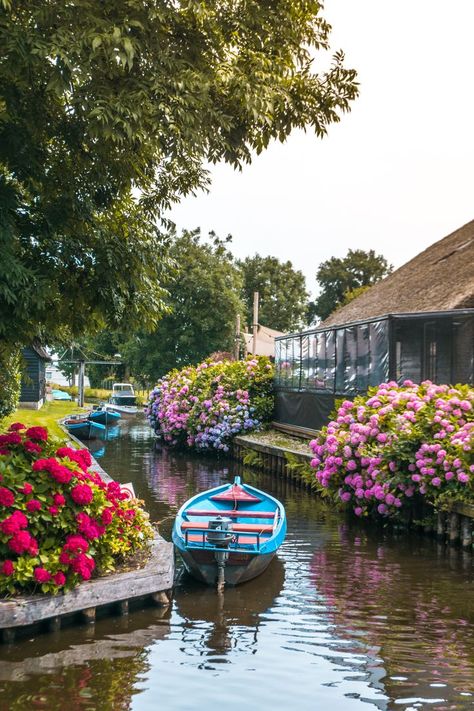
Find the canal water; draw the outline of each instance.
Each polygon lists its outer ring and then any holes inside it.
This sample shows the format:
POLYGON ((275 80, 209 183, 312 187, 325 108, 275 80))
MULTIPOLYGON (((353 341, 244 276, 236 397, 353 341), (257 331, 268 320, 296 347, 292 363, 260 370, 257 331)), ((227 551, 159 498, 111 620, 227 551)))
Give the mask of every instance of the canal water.
MULTIPOLYGON (((134 711, 179 710, 269 711, 280 708, 302 711, 400 710, 431 709, 438 711, 474 709, 474 615, 473 564, 471 556, 428 539, 362 525, 345 519, 290 483, 245 469, 239 471, 246 481, 273 493, 285 503, 288 519, 288 534, 277 558, 260 578, 224 593, 224 597, 182 575, 170 610, 142 609, 122 618, 100 620, 94 628, 78 627, 26 639, 0 651, 0 710, 134 711)), ((163 450, 157 446, 143 418, 123 421, 104 445, 93 446, 105 470, 122 483, 132 482, 164 537, 169 540, 174 516, 180 505, 196 492, 229 481, 238 470, 236 463, 163 450)))

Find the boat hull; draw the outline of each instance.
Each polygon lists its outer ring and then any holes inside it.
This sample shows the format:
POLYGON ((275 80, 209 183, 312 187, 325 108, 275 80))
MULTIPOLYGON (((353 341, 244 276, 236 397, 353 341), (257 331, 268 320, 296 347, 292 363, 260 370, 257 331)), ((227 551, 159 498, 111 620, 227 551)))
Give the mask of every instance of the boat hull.
POLYGON ((90 421, 83 423, 74 423, 70 424, 66 423, 65 425, 69 432, 74 435, 82 439, 93 439, 100 437, 104 434, 106 429, 104 425, 90 421))
POLYGON ((102 424, 107 425, 115 424, 121 417, 120 413, 114 411, 110 409, 103 409, 105 410, 94 411, 89 415, 89 419, 94 422, 102 424))
MULTIPOLYGON (((224 576, 225 584, 233 586, 246 582, 256 577, 264 572, 275 555, 274 551, 266 554, 254 555, 238 552, 230 553, 224 569, 224 576)), ((194 578, 208 585, 215 585, 218 577, 218 569, 213 550, 178 549, 186 569, 194 578)))
POLYGON ((117 413, 122 416, 127 417, 131 417, 136 416, 139 410, 136 406, 117 405, 117 404, 108 403, 105 405, 105 409, 114 413, 117 413))

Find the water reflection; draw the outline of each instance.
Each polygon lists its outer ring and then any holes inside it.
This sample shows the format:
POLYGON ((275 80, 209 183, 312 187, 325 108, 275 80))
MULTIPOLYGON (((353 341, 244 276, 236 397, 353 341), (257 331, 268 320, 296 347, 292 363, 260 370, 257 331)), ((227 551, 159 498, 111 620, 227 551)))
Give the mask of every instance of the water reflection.
POLYGON ((104 711, 128 711, 138 679, 150 671, 149 650, 152 645, 168 636, 170 631, 169 611, 154 608, 134 612, 128 617, 99 620, 95 627, 85 626, 66 629, 59 633, 30 638, 7 648, 0 648, 0 710, 22 711, 29 706, 39 709, 67 709, 71 711, 87 711, 91 709, 100 709, 104 711))
POLYGON ((94 637, 88 630, 71 630, 54 639, 49 635, 11 647, 0 663, 0 709, 64 709, 65 688, 69 707, 83 711, 154 711, 159 708, 177 711, 224 705, 226 711, 264 711, 283 706, 297 706, 299 711, 356 711, 360 709, 462 711, 474 708, 474 607, 472 557, 425 539, 387 534, 385 530, 348 522, 303 491, 296 490, 289 482, 239 468, 236 463, 160 450, 144 421, 139 419, 120 422, 121 436, 106 442, 101 465, 120 482, 132 481, 164 536, 169 539, 174 516, 180 505, 197 491, 217 486, 240 472, 246 481, 271 492, 286 504, 289 535, 265 575, 234 589, 227 589, 223 597, 184 576, 177 585, 173 608, 163 621, 155 619, 153 609, 132 614, 127 622, 119 619, 100 622, 94 637))
POLYGON ((202 644, 205 654, 210 656, 219 655, 225 656, 230 650, 241 650, 252 654, 256 653, 261 616, 272 607, 284 584, 284 564, 276 557, 271 563, 265 574, 265 586, 255 579, 239 587, 226 589, 224 594, 218 594, 215 590, 195 581, 184 571, 175 592, 176 611, 183 618, 183 641, 185 641, 186 630, 194 628, 197 623, 207 623, 202 640, 202 644))
POLYGON ((472 557, 432 541, 404 535, 375 539, 369 530, 340 525, 340 545, 320 547, 315 550, 311 563, 311 578, 324 597, 337 633, 349 638, 356 637, 367 645, 379 648, 387 669, 387 676, 384 681, 388 694, 398 702, 429 704, 437 709, 472 708, 474 687, 474 596, 472 592, 472 557))

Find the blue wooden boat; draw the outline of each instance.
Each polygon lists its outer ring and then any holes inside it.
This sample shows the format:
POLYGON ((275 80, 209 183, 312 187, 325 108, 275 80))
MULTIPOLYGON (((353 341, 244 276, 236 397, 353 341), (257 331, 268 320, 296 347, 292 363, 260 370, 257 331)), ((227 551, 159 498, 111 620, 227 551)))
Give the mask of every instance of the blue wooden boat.
POLYGON ((240 477, 235 477, 233 484, 228 484, 200 493, 186 502, 177 513, 173 529, 172 539, 182 558, 189 573, 202 582, 222 588, 225 584, 234 585, 250 580, 263 572, 267 567, 285 538, 287 527, 285 509, 280 502, 268 494, 241 482, 240 477))
POLYGON ((120 413, 104 408, 101 408, 91 411, 88 418, 94 422, 106 425, 111 425, 115 424, 121 417, 120 413))
POLYGON ((71 417, 63 421, 64 425, 70 433, 81 439, 93 439, 104 435, 106 431, 105 425, 94 422, 87 417, 81 417, 79 418, 71 417))

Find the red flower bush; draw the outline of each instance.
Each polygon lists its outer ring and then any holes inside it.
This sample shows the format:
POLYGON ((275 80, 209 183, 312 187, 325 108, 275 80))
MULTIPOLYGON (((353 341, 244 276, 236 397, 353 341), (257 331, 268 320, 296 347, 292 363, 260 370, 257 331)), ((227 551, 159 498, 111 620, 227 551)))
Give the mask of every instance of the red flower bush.
POLYGON ((0 492, 0 594, 13 594, 22 590, 39 590, 52 593, 75 586, 83 580, 88 580, 95 574, 113 570, 116 561, 143 547, 154 534, 145 513, 135 500, 131 500, 117 482, 105 483, 96 472, 89 471, 91 460, 89 451, 57 446, 49 440, 47 431, 40 427, 27 428, 20 423, 14 423, 6 434, 0 435, 0 461, 2 470, 0 492))

